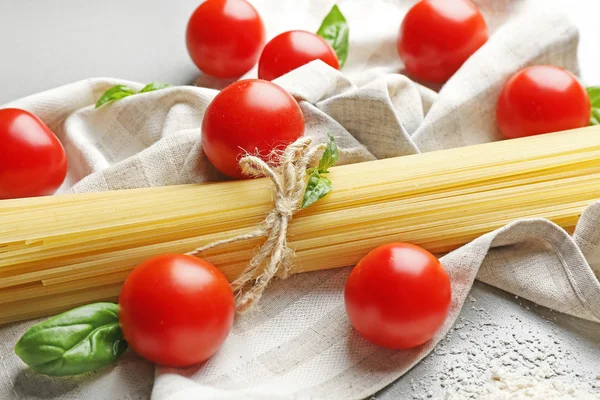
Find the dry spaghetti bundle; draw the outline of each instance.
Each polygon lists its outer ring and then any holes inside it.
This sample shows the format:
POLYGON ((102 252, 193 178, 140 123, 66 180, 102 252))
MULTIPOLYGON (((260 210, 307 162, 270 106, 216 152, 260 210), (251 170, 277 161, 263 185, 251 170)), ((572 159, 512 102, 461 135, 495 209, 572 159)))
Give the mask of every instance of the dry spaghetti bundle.
MULTIPOLYGON (((519 218, 540 217, 550 219, 566 229, 573 229, 584 208, 600 196, 600 128, 591 127, 577 130, 332 168, 330 176, 335 189, 321 201, 293 216, 288 231, 288 241, 296 256, 292 273, 353 265, 373 247, 393 241, 404 241, 419 245, 435 253, 447 252, 519 218)), ((140 262, 155 255, 166 253, 185 253, 199 247, 255 229, 272 207, 270 184, 266 179, 199 184, 0 201, 0 324, 52 314, 86 303, 116 299, 125 276, 140 262)), ((232 243, 208 250, 200 255, 215 264, 231 281, 241 273, 263 238, 232 243)))

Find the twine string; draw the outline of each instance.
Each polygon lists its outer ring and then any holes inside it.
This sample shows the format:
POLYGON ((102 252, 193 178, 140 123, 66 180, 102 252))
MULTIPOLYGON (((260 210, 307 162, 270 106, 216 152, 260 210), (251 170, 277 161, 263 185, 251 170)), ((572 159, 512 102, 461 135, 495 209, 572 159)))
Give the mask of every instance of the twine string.
POLYGON ((259 157, 252 155, 246 155, 240 160, 239 164, 244 174, 253 177, 269 177, 273 185, 273 207, 259 226, 252 231, 227 239, 219 240, 198 248, 185 254, 196 256, 205 251, 227 244, 263 237, 267 238, 263 244, 249 262, 247 266, 240 276, 231 283, 235 295, 237 312, 244 312, 252 308, 260 298, 271 280, 278 272, 282 278, 286 278, 294 262, 294 251, 288 247, 287 234, 289 223, 293 216, 300 208, 304 193, 305 184, 308 168, 317 164, 327 145, 321 144, 309 149, 311 141, 310 137, 302 137, 288 146, 281 155, 277 166, 270 165, 259 157), (260 268, 266 263, 264 270, 260 268))

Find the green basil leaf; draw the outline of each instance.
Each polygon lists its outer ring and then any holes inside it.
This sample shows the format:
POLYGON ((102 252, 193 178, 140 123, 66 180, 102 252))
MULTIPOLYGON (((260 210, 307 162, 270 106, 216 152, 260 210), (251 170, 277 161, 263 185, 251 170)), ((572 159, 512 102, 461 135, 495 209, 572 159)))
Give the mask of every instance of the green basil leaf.
POLYGON ((302 208, 305 208, 309 206, 325 196, 328 193, 332 190, 332 182, 327 178, 319 174, 318 170, 313 170, 309 178, 302 203, 302 208))
POLYGON ((600 125, 600 108, 592 108, 592 111, 590 121, 590 125, 600 125))
POLYGON ((79 307, 32 326, 20 339, 15 346, 15 353, 35 372, 53 376, 77 375, 97 369, 113 363, 127 349, 127 344, 124 339, 118 322, 118 305, 113 303, 97 303, 79 307))
POLYGON ((349 27, 345 18, 339 9, 337 5, 334 5, 327 16, 326 16, 317 32, 317 34, 327 41, 334 49, 338 57, 340 68, 342 68, 346 61, 348 55, 349 41, 349 27))
POLYGON ((588 95, 589 95, 592 109, 591 112, 590 125, 600 125, 600 86, 595 87, 590 87, 586 88, 588 95))
POLYGON ((138 93, 144 93, 158 90, 170 87, 172 86, 169 84, 154 82, 148 84, 138 93))
POLYGON ((105 91, 105 92, 98 101, 95 106, 97 108, 109 102, 114 101, 137 93, 132 89, 127 86, 123 85, 117 85, 105 91))
POLYGON ((325 151, 319 163, 318 168, 319 173, 327 173, 329 168, 335 165, 339 158, 339 152, 333 136, 329 134, 329 140, 325 151))
POLYGON ((591 103, 592 107, 600 108, 600 86, 596 86, 594 87, 590 87, 586 88, 586 90, 590 98, 591 103))

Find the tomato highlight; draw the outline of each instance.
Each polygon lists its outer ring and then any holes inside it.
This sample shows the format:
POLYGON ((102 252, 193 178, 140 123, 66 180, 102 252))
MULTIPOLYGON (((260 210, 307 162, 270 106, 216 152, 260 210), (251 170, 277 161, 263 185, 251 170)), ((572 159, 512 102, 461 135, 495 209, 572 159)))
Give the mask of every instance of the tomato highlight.
POLYGON ((62 184, 67 174, 67 157, 63 146, 48 126, 32 113, 21 109, 9 108, 0 110, 0 199, 7 199, 53 195, 62 184))
POLYGON ((261 17, 253 6, 245 0, 207 0, 199 6, 191 16, 187 26, 186 35, 186 41, 188 52, 193 61, 200 70, 209 75, 220 78, 237 78, 247 72, 256 64, 265 41, 265 29, 261 17))
POLYGON ((260 79, 271 80, 275 79, 291 71, 315 60, 319 59, 334 68, 340 70, 340 65, 335 50, 324 39, 317 35, 310 32, 299 30, 285 32, 273 38, 264 48, 260 57, 258 69, 258 76, 260 79))
POLYGON ((394 349, 404 349, 418 346, 430 340, 446 320, 451 302, 451 288, 449 276, 435 256, 420 247, 404 243, 392 243, 375 248, 359 261, 352 271, 347 281, 344 294, 346 311, 351 323, 358 333, 367 340, 377 345, 394 349))
POLYGON ((418 79, 434 83, 442 83, 448 80, 473 53, 481 47, 488 39, 488 29, 482 14, 475 5, 468 0, 422 0, 413 6, 407 13, 402 22, 397 42, 397 49, 408 73, 418 79))
POLYGON ((141 356, 157 364, 173 367, 183 367, 201 363, 216 353, 225 340, 232 326, 235 311, 233 292, 225 276, 213 265, 202 259, 186 255, 167 254, 154 257, 145 261, 133 270, 124 283, 119 299, 119 320, 122 332, 129 345, 141 356))
POLYGON ((221 172, 230 177, 238 179, 245 178, 238 164, 240 158, 245 154, 259 155, 267 161, 273 149, 283 149, 304 134, 304 119, 300 107, 295 99, 280 86, 265 80, 251 79, 236 82, 223 89, 213 100, 207 108, 202 122, 202 147, 209 161, 221 172))
POLYGON ((590 124, 591 106, 589 97, 585 89, 573 74, 563 69, 548 65, 540 65, 526 68, 513 75, 504 85, 498 100, 496 111, 497 122, 500 133, 507 139, 522 137, 585 127, 590 124))

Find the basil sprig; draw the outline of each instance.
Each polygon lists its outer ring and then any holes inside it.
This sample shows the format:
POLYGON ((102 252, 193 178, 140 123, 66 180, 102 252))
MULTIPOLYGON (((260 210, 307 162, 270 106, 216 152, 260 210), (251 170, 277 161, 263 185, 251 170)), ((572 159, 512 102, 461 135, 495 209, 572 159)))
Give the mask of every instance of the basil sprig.
POLYGON ((163 83, 154 82, 147 84, 144 88, 143 87, 139 93, 144 93, 163 89, 171 87, 171 85, 169 84, 163 83))
POLYGON ((323 21, 316 34, 320 36, 330 44, 336 52, 341 69, 346 61, 348 55, 349 41, 349 26, 344 16, 339 9, 337 5, 334 5, 323 21))
POLYGON ((301 207, 305 208, 322 198, 333 189, 332 183, 324 174, 329 173, 328 169, 334 165, 339 160, 339 152, 333 136, 329 134, 329 140, 325 151, 319 163, 318 167, 309 170, 309 177, 305 191, 301 207))
POLYGON ((591 106, 591 112, 590 125, 600 125, 600 85, 595 87, 589 87, 586 89, 588 94, 590 98, 591 106))
POLYGON ((97 108, 101 106, 106 103, 136 94, 134 90, 129 87, 125 85, 117 85, 113 87, 104 92, 104 93, 98 101, 95 107, 97 108))
MULTIPOLYGON (((104 93, 96 103, 95 108, 98 108, 107 103, 114 101, 133 95, 138 94, 135 90, 125 85, 117 85, 108 89, 104 93)), ((152 82, 146 85, 139 93, 145 93, 166 88, 170 87, 171 85, 163 83, 152 82)))
POLYGON ((73 309, 50 319, 34 325, 20 338, 15 347, 15 353, 34 371, 43 374, 54 376, 61 376, 82 374, 112 364, 126 350, 127 344, 123 337, 118 320, 118 305, 113 303, 96 303, 73 309))
POLYGON ((335 140, 333 136, 329 134, 328 137, 328 141, 327 146, 317 168, 318 168, 318 172, 323 173, 328 173, 329 168, 335 165, 339 158, 339 152, 335 140))

